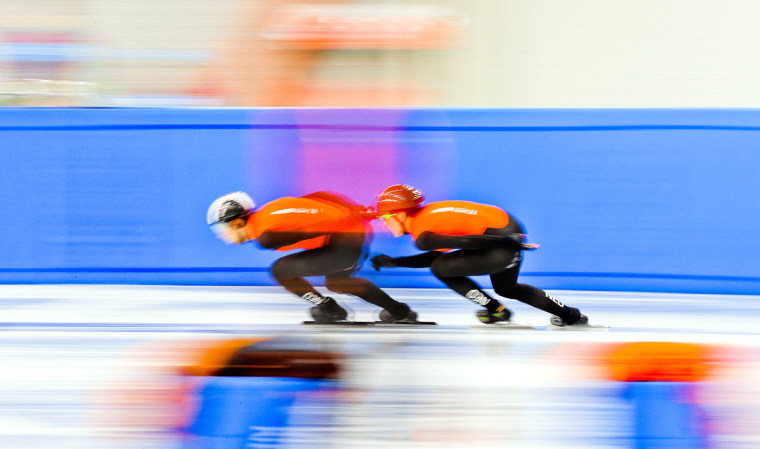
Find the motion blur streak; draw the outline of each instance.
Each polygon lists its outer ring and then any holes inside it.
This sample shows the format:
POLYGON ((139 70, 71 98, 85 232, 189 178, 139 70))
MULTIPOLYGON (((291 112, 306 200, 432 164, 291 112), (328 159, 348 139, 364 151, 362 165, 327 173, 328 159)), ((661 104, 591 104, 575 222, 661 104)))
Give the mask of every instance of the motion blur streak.
POLYGON ((24 106, 375 107, 513 107, 539 108, 756 107, 760 98, 760 65, 748 63, 747 55, 757 51, 758 5, 754 0, 681 0, 666 2, 654 0, 621 0, 609 3, 596 0, 412 0, 189 0, 183 1, 39 0, 0 3, 0 104, 24 106))
MULTIPOLYGON (((264 361, 230 362, 238 349, 248 346, 262 351, 332 353, 340 366, 337 376, 313 391, 288 389, 289 406, 279 411, 284 422, 248 429, 250 447, 400 447, 487 448, 496 447, 535 448, 567 447, 608 448, 648 447, 636 439, 637 431, 673 432, 673 428, 655 429, 641 419, 642 408, 652 403, 671 414, 660 422, 696 418, 686 431, 670 435, 672 448, 685 441, 723 448, 753 448, 760 435, 755 425, 760 415, 758 348, 760 344, 755 328, 756 298, 740 296, 678 295, 552 291, 580 306, 595 322, 611 325, 610 330, 548 330, 545 315, 518 304, 514 307, 518 321, 535 324, 539 330, 499 329, 476 323, 473 306, 441 289, 388 289, 393 296, 414 305, 421 317, 439 322, 437 327, 391 328, 324 328, 300 325, 307 315, 305 306, 273 288, 38 286, 5 286, 0 294, 4 331, 0 336, 2 364, 0 447, 39 448, 183 448, 199 441, 191 433, 202 428, 198 414, 211 403, 206 391, 225 392, 240 378, 227 374, 210 384, 209 374, 220 375, 223 366, 257 366, 259 370, 289 366, 264 361), (707 348, 709 377, 687 382, 637 382, 632 378, 610 377, 609 360, 632 362, 634 369, 647 359, 629 357, 641 345, 688 352, 689 356, 669 360, 694 362, 695 348, 707 348), (719 301, 728 312, 717 320, 708 320, 699 307, 677 312, 671 307, 685 300, 699 306, 719 301), (668 391, 677 395, 658 403, 668 391)), ((371 320, 374 309, 350 298, 337 298, 354 309, 357 319, 371 320)), ((310 358, 294 358, 302 367, 310 358)))

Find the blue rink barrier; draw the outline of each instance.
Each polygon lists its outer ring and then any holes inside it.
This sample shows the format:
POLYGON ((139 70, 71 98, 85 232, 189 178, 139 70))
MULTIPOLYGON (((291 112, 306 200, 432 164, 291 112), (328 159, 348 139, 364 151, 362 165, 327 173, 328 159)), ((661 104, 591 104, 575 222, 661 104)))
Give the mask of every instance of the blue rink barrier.
MULTIPOLYGON (((0 241, 0 283, 87 283, 225 285, 274 285, 267 269, 280 254, 251 246, 229 247, 216 240, 205 224, 205 210, 216 197, 237 190, 248 191, 259 205, 283 196, 331 189, 370 205, 376 193, 392 183, 408 183, 423 189, 428 200, 463 199, 498 205, 514 213, 522 221, 531 240, 543 247, 524 256, 522 281, 548 289, 646 291, 701 293, 760 294, 760 263, 754 255, 760 250, 760 235, 753 226, 760 221, 760 211, 751 201, 760 191, 756 169, 760 164, 760 110, 618 109, 378 109, 126 109, 6 108, 0 111, 0 220, 5 238, 0 241)), ((440 287, 441 283, 424 270, 394 269, 377 273, 365 266, 360 274, 385 287, 440 287)), ((393 239, 378 222, 371 251, 397 255, 417 253, 408 238, 393 239)))

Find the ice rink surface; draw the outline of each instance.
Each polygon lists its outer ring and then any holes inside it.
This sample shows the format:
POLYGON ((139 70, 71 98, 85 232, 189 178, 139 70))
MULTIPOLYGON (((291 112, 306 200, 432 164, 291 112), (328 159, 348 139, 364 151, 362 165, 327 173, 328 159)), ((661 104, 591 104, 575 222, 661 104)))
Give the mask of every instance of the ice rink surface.
MULTIPOLYGON (((164 407, 175 390, 166 383, 167 373, 188 360, 192 342, 236 338, 276 337, 298 344, 334 350, 348 355, 345 385, 362 392, 364 398, 345 411, 329 436, 302 447, 509 447, 513 448, 632 447, 625 439, 619 405, 607 399, 610 385, 583 378, 588 370, 574 368, 584 349, 611 342, 664 341, 728 345, 756 354, 760 344, 758 328, 760 297, 641 293, 550 291, 553 296, 588 315, 592 323, 610 325, 609 329, 573 330, 550 328, 547 314, 511 300, 503 301, 514 313, 514 321, 536 325, 538 330, 496 329, 479 323, 474 316, 476 306, 448 291, 435 289, 387 289, 391 296, 412 306, 423 320, 436 321, 439 326, 349 327, 304 326, 308 304, 273 287, 211 287, 4 285, 0 290, 0 448, 178 448, 177 437, 165 431, 176 417, 164 407), (604 426, 593 416, 604 416, 604 426)), ((741 427, 715 447, 760 447, 756 432, 741 427)), ((335 299, 353 310, 355 320, 376 320, 377 309, 357 299, 334 294, 335 299)), ((753 420, 759 403, 751 390, 740 413, 753 420)), ((755 383, 747 370, 736 388, 755 383)))

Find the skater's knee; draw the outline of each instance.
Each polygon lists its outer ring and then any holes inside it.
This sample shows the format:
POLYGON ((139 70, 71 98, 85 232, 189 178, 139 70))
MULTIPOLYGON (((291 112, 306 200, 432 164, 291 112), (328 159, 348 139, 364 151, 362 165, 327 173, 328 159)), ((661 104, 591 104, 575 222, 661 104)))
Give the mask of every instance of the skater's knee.
POLYGON ((447 264, 439 259, 432 263, 430 268, 432 273, 436 278, 441 279, 445 278, 452 277, 452 274, 448 268, 447 264))
POLYGON ((279 282, 298 277, 298 276, 293 275, 288 263, 281 259, 274 262, 270 269, 270 273, 273 278, 279 282))

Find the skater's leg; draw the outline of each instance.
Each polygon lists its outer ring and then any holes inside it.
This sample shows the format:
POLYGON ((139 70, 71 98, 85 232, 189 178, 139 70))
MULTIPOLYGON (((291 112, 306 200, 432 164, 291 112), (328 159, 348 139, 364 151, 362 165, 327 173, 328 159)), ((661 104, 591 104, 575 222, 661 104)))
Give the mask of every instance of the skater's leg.
POLYGON ((318 271, 314 267, 319 265, 322 255, 320 249, 308 250, 282 257, 274 262, 270 270, 272 276, 278 284, 291 293, 307 301, 318 305, 327 302, 328 298, 322 296, 305 277, 308 276, 315 276, 318 271))
POLYGON ((286 256, 276 261, 271 268, 271 273, 273 277, 284 289, 317 306, 310 308, 311 315, 316 322, 327 323, 344 320, 348 317, 348 312, 339 305, 333 298, 322 295, 304 278, 308 276, 321 276, 330 272, 343 270, 349 272, 355 268, 345 261, 349 260, 340 249, 328 246, 304 251, 286 256))
POLYGON ((443 254, 435 260, 431 266, 431 272, 448 287, 462 296, 484 307, 486 314, 478 313, 478 318, 485 322, 504 321, 509 320, 511 313, 500 302, 489 295, 476 283, 467 276, 488 274, 495 270, 502 269, 504 253, 500 248, 496 250, 461 250, 443 254))
POLYGON ((492 284, 496 293, 502 296, 514 299, 561 318, 564 323, 571 324, 577 322, 581 317, 580 311, 576 308, 567 306, 560 301, 539 288, 529 285, 516 283, 519 267, 517 266, 505 271, 491 275, 492 284))
POLYGON ((343 275, 333 275, 326 276, 325 281, 325 285, 328 290, 343 294, 347 294, 358 297, 369 303, 377 306, 388 311, 395 319, 402 319, 409 314, 410 310, 409 305, 397 301, 392 298, 385 292, 374 284, 366 279, 343 275))
POLYGON ((329 253, 332 267, 348 267, 339 271, 326 274, 325 279, 325 286, 328 290, 358 297, 369 303, 377 306, 388 311, 394 319, 403 319, 409 315, 411 311, 408 305, 397 301, 392 298, 384 291, 368 280, 362 278, 354 277, 353 273, 358 270, 364 240, 361 236, 353 234, 333 236, 330 243, 331 247, 339 248, 329 253))

